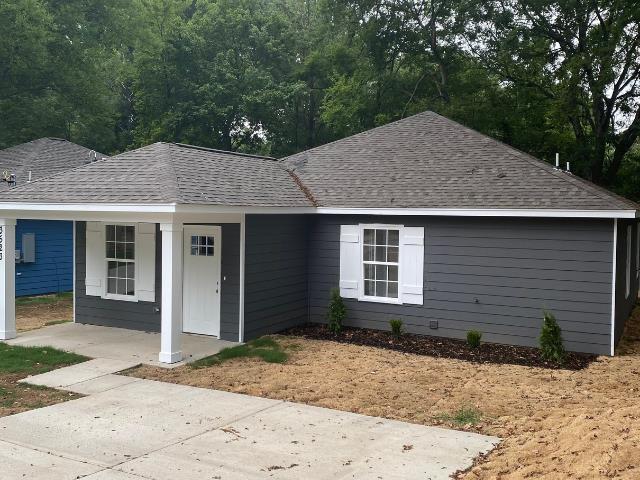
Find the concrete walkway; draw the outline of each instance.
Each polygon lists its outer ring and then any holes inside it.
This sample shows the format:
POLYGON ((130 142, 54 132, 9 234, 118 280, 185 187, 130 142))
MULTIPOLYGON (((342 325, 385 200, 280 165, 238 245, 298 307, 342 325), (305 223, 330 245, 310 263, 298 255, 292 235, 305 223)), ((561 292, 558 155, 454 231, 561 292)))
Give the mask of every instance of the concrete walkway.
POLYGON ((62 480, 81 478, 92 480, 184 480, 219 479, 228 480, 273 478, 284 479, 447 479, 454 471, 470 466, 474 457, 493 448, 500 439, 476 434, 411 424, 287 402, 127 377, 105 373, 118 366, 99 360, 34 377, 29 381, 53 384, 69 383, 66 389, 90 395, 82 398, 0 419, 0 465, 2 479, 62 480))
POLYGON ((160 333, 146 332, 110 327, 106 327, 73 323, 64 323, 21 333, 15 339, 5 342, 12 345, 35 346, 48 346, 84 355, 93 358, 100 358, 153 365, 171 368, 218 353, 222 349, 237 344, 235 343, 218 339, 214 337, 188 334, 182 334, 181 339, 182 349, 186 361, 169 365, 160 363, 157 358, 160 350, 160 333))

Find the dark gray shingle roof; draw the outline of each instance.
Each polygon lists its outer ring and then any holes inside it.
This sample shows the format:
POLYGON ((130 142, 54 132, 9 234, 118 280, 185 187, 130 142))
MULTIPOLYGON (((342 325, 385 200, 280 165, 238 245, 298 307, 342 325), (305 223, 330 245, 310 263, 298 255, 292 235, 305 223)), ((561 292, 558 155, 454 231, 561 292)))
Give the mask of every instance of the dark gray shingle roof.
POLYGON ((501 209, 626 210, 639 208, 636 204, 575 176, 556 170, 550 165, 515 149, 432 112, 426 112, 285 158, 281 162, 299 177, 321 207, 501 209))
MULTIPOLYGON (((28 174, 31 170, 31 179, 36 180, 63 172, 85 164, 95 159, 103 159, 105 155, 60 138, 45 137, 8 148, 0 151, 0 172, 5 172, 16 175, 17 186, 23 184, 29 179, 28 174)), ((9 188, 7 182, 0 182, 0 190, 5 190, 9 188)))
POLYGON ((157 143, 96 162, 26 185, 16 187, 0 197, 0 201, 10 202, 65 203, 137 203, 141 204, 162 203, 243 206, 307 207, 311 205, 290 174, 275 160, 266 158, 170 143, 157 143))

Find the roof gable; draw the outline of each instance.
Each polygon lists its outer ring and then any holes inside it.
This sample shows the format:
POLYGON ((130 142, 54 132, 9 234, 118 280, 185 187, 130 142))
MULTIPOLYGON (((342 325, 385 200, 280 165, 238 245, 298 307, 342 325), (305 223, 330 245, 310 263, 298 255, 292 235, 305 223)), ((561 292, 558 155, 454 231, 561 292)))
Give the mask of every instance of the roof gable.
POLYGON ((426 112, 285 158, 281 162, 296 174, 310 191, 321 207, 348 208, 420 208, 443 209, 560 209, 565 210, 636 209, 638 205, 568 173, 554 169, 551 165, 432 112, 426 112))
POLYGON ((1 200, 8 202, 67 203, 181 204, 241 206, 307 207, 311 205, 288 172, 274 159, 171 143, 157 143, 73 169, 48 178, 15 188, 3 195, 1 200))
MULTIPOLYGON (((63 139, 49 137, 45 137, 8 148, 0 151, 0 171, 15 175, 18 186, 29 180, 29 172, 31 172, 31 181, 54 175, 85 164, 95 160, 105 158, 103 154, 63 139)), ((9 188, 6 183, 0 181, 0 188, 9 188)))

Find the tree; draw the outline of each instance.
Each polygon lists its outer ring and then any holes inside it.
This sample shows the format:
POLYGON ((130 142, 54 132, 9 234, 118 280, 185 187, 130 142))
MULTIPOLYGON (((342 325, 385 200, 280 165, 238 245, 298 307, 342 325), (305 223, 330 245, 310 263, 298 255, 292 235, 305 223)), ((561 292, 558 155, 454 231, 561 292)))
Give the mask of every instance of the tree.
POLYGON ((466 36, 476 57, 508 84, 535 89, 548 101, 551 107, 549 114, 556 118, 559 125, 565 124, 571 127, 575 143, 571 158, 580 164, 584 174, 597 183, 613 184, 623 160, 640 134, 640 111, 637 98, 640 92, 640 9, 636 3, 622 0, 506 0, 483 2, 473 0, 469 11, 476 19, 470 23, 466 36))

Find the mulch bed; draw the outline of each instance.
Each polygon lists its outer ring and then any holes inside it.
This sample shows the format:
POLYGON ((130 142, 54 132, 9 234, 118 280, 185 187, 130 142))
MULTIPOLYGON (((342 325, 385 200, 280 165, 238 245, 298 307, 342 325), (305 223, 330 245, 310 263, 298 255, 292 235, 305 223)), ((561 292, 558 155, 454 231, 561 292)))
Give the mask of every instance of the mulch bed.
POLYGON ((410 334, 405 333, 398 339, 394 338, 389 332, 362 328, 344 327, 341 333, 335 334, 328 330, 327 325, 315 324, 308 324, 286 330, 283 334, 319 340, 324 340, 357 345, 383 348, 413 354, 462 360, 478 363, 509 364, 555 369, 581 370, 597 359, 596 355, 568 352, 565 362, 561 365, 543 360, 538 349, 534 348, 499 344, 483 343, 477 348, 470 348, 465 341, 447 338, 410 334))

